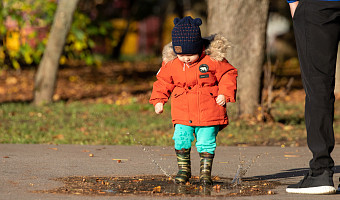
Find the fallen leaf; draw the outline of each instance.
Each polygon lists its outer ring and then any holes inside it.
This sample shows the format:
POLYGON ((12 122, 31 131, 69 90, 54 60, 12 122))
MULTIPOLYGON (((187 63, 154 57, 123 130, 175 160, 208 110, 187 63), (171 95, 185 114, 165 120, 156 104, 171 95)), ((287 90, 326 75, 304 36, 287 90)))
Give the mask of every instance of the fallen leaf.
POLYGON ((57 148, 47 148, 49 149, 57 151, 59 149, 57 148))
POLYGON ((94 154, 89 154, 89 157, 94 157, 94 154))
POLYGON ((284 157, 288 158, 292 158, 301 157, 300 155, 284 155, 284 157))
POLYGON ((64 136, 65 135, 59 134, 55 136, 53 136, 53 140, 54 139, 64 140, 64 136))
POLYGON ((13 85, 17 83, 18 81, 16 77, 8 77, 6 80, 6 84, 9 85, 13 85))
POLYGON ((5 156, 2 158, 11 158, 9 156, 5 156))
POLYGON ((218 184, 212 187, 216 190, 220 190, 221 189, 221 185, 218 185, 218 184))
POLYGON ((273 195, 274 193, 274 192, 270 190, 266 193, 268 193, 268 195, 273 195))
POLYGON ((161 192, 161 186, 158 186, 153 188, 153 192, 161 192))
POLYGON ((60 95, 58 94, 54 94, 52 98, 55 102, 56 101, 60 100, 60 95))
POLYGON ((286 131, 291 131, 294 127, 290 125, 287 125, 286 127, 285 125, 283 129, 286 131))
POLYGON ((0 87, 0 94, 3 94, 1 95, 5 94, 5 89, 2 87, 0 87))

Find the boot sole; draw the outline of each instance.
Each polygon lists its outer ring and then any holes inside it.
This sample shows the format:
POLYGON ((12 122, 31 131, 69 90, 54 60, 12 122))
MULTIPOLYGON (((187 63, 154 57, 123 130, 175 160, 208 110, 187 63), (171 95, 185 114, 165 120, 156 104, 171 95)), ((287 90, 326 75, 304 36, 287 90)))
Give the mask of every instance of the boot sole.
POLYGON ((318 186, 318 187, 300 188, 286 188, 286 192, 289 193, 306 194, 334 194, 336 193, 336 189, 332 186, 318 186))

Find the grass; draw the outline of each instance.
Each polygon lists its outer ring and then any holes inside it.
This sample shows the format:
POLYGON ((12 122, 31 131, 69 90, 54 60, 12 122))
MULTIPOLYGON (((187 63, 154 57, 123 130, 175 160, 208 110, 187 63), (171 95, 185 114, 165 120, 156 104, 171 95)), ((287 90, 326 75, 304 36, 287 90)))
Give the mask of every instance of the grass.
POLYGON ((159 117, 153 115, 152 106, 139 104, 133 105, 120 106, 105 104, 86 104, 77 102, 68 104, 60 102, 51 105, 38 108, 27 104, 14 103, 2 104, 0 108, 0 118, 2 119, 0 123, 0 143, 42 143, 65 144, 135 144, 141 141, 147 145, 170 145, 170 138, 167 133, 172 129, 171 124, 167 123, 170 116, 165 114, 159 117), (151 134, 158 133, 154 136, 151 134))
MULTIPOLYGON (((88 103, 76 102, 70 103, 58 102, 51 105, 40 107, 35 107, 29 104, 21 103, 12 103, 0 104, 0 143, 67 144, 112 145, 134 145, 138 144, 164 146, 173 145, 172 135, 173 129, 171 122, 170 109, 169 105, 165 105, 165 112, 161 115, 156 115, 153 110, 153 106, 148 104, 114 105, 94 103, 88 103)), ((218 145, 263 145, 294 146, 305 145, 306 141, 306 134, 304 125, 303 112, 304 108, 302 103, 275 102, 272 113, 275 121, 265 123, 257 121, 256 118, 240 119, 231 119, 230 125, 220 132, 217 139, 218 145)), ((340 113, 336 112, 335 131, 340 133, 339 114, 340 113)), ((231 106, 229 116, 232 116, 234 111, 231 106)))

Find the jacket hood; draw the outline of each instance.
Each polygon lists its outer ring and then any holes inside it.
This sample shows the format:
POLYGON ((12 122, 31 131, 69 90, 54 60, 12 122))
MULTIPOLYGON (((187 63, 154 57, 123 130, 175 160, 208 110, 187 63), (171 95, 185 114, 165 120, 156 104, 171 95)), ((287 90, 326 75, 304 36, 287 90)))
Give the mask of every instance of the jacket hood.
MULTIPOLYGON (((208 37, 203 38, 204 42, 205 49, 204 52, 205 54, 210 56, 213 60, 217 61, 221 61, 225 59, 226 59, 227 54, 227 50, 228 50, 230 46, 230 42, 223 36, 220 34, 215 34, 208 37)), ((174 51, 172 45, 171 41, 170 43, 166 45, 163 49, 162 54, 162 61, 166 63, 175 59, 177 56, 174 51)))

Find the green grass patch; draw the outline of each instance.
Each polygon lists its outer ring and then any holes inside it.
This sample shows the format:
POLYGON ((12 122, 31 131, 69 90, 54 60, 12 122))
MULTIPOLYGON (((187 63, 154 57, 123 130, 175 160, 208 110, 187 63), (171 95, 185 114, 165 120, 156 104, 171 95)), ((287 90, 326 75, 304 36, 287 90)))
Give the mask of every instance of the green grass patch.
MULTIPOLYGON (((164 146, 173 145, 172 135, 174 130, 171 122, 170 109, 169 105, 165 105, 165 112, 160 115, 156 115, 152 105, 147 104, 115 105, 77 102, 69 103, 58 102, 47 106, 37 107, 23 103, 8 103, 0 105, 0 143, 43 144, 78 144, 101 145, 151 145, 164 146)), ((220 132, 217 139, 218 145, 279 145, 292 146, 305 145, 306 141, 306 135, 303 116, 304 108, 302 103, 275 102, 272 113, 275 121, 266 123, 256 121, 255 119, 234 119, 232 116, 233 110, 231 107, 229 113, 230 119, 230 125, 220 132)), ((340 133, 339 114, 336 110, 335 132, 340 133)))
MULTIPOLYGON (((0 104, 0 143, 28 143, 39 144, 43 143, 64 144, 89 144, 93 145, 106 144, 120 144, 125 145, 141 143, 147 145, 171 145, 171 137, 172 127, 169 114, 158 116, 154 114, 152 105, 142 104, 120 106, 104 104, 86 104, 78 102, 66 104, 62 102, 58 102, 44 107, 35 107, 29 104, 18 103, 0 104)), ((169 107, 165 107, 166 113, 170 112, 169 107)))

